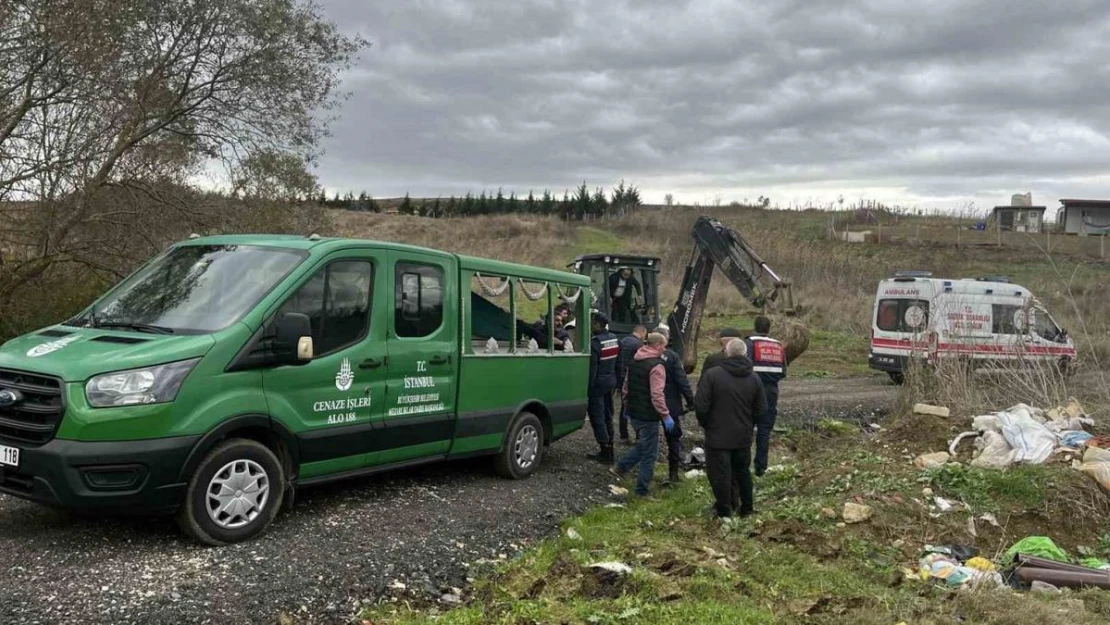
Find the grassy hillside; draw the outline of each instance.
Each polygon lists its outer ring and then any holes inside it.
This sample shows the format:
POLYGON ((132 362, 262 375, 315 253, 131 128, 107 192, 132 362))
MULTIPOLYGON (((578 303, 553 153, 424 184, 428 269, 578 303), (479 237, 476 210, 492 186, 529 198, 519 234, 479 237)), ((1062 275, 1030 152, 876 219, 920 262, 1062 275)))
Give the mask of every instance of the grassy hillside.
MULTIPOLYGON (((1110 265, 1093 252, 1098 242, 1054 235, 1051 254, 1046 251, 1039 237, 1010 233, 1001 246, 972 244, 990 234, 965 233, 957 248, 956 221, 927 217, 899 216, 896 224, 888 224, 881 243, 851 244, 827 239, 826 232, 831 219, 839 228, 878 230, 874 225, 845 223, 845 214, 820 211, 787 211, 722 207, 718 208, 645 209, 631 216, 579 224, 543 217, 511 215, 440 219, 332 211, 333 227, 337 234, 412 243, 458 252, 562 269, 579 253, 608 251, 659 255, 663 260, 660 288, 664 310, 672 304, 692 248, 689 231, 698 214, 710 214, 739 231, 778 274, 792 281, 807 324, 818 333, 811 353, 798 361, 799 372, 861 373, 858 360, 842 358, 846 352, 864 358, 876 283, 896 269, 922 269, 947 278, 1004 275, 1036 292, 1079 344, 1083 359, 1090 364, 1110 364, 1110 302, 1103 287, 1110 275, 1110 265), (836 351, 837 359, 817 358, 821 351, 836 351)), ((729 323, 749 323, 737 315, 751 314, 751 306, 719 275, 710 291, 704 328, 711 329, 729 323)))

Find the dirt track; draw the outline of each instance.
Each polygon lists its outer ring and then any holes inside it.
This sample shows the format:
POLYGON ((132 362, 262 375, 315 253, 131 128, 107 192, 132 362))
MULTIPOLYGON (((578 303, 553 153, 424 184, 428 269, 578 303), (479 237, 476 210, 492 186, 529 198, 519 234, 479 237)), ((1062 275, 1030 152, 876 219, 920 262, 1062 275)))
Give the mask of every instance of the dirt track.
MULTIPOLYGON (((396 594, 438 598, 465 584, 476 560, 512 557, 527 544, 554 532, 562 518, 607 500, 608 478, 602 466, 582 460, 595 447, 587 427, 553 446, 534 478, 515 482, 496 478, 485 461, 454 462, 321 487, 301 494, 293 511, 280 516, 269 532, 254 542, 222 548, 204 548, 187 541, 168 518, 82 518, 0 495, 0 624, 86 622, 97 623, 274 623, 283 612, 299 622, 349 623, 361 602, 396 594)), ((846 380, 789 380, 782 386, 781 422, 794 425, 823 417, 866 418, 887 411, 896 389, 882 378, 846 380)), ((687 416, 689 442, 700 442, 701 432, 687 416)))

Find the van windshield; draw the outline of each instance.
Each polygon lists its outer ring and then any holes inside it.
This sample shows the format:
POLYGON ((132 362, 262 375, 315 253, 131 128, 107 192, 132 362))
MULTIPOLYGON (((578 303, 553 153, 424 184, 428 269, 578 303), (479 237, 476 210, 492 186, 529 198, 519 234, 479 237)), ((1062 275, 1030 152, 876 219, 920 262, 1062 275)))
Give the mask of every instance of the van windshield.
POLYGON ((187 245, 172 249, 135 273, 80 315, 66 324, 170 334, 198 334, 214 332, 227 327, 238 320, 269 292, 303 260, 305 253, 297 251, 244 245, 187 245))

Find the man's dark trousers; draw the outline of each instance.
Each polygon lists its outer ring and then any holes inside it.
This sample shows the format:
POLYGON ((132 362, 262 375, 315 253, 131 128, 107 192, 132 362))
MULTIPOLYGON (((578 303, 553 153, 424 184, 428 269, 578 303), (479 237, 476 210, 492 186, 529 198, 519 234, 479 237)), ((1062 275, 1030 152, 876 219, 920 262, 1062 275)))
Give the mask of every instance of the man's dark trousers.
POLYGON ((768 465, 769 445, 771 434, 775 424, 777 415, 777 402, 779 395, 778 384, 764 381, 763 385, 767 403, 767 411, 762 419, 757 419, 755 425, 756 452, 755 457, 755 475, 762 476, 765 472, 768 465))
POLYGON ((705 448, 707 474, 715 499, 714 509, 718 517, 730 517, 736 514, 749 514, 754 511, 753 484, 750 468, 751 464, 751 452, 749 448, 735 449, 721 449, 705 448))

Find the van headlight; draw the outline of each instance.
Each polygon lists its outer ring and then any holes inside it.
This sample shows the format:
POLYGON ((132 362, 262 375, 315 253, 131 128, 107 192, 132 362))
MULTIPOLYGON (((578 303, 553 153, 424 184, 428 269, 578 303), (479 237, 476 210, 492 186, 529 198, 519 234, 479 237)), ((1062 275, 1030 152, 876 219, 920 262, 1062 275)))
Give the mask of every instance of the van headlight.
POLYGON ((109 373, 94 376, 86 383, 86 398, 92 407, 105 407, 160 403, 174 400, 185 378, 200 359, 196 359, 174 362, 156 366, 109 373))

